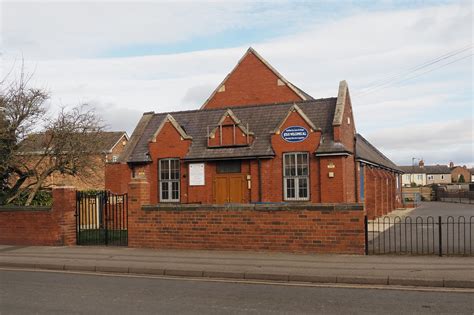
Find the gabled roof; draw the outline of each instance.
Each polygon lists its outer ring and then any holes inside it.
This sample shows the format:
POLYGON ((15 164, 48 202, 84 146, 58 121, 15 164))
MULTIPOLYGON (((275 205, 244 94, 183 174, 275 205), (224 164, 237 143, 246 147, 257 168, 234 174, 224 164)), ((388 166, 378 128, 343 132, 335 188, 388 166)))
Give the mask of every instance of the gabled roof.
POLYGON ((167 122, 171 123, 174 128, 175 128, 182 138, 188 140, 192 140, 192 137, 187 134, 183 129, 179 123, 175 120, 171 114, 167 114, 160 124, 150 140, 152 142, 156 142, 156 138, 164 126, 167 122))
POLYGON ((244 125, 241 120, 237 118, 233 111, 231 109, 227 109, 227 111, 223 114, 221 118, 218 122, 215 128, 211 131, 209 137, 213 137, 216 132, 218 128, 217 126, 221 125, 225 120, 229 116, 234 122, 241 130, 244 134, 248 135, 252 135, 254 133, 247 130, 247 129, 244 125))
MULTIPOLYGON (((128 137, 125 131, 104 131, 98 133, 84 134, 85 137, 89 136, 94 137, 94 141, 98 141, 99 149, 99 153, 109 153, 116 146, 124 135, 128 141, 128 137)), ((46 144, 48 143, 48 137, 46 133, 34 133, 36 134, 31 134, 19 144, 19 148, 18 153, 25 154, 40 154, 44 153, 46 144)))
MULTIPOLYGON (((248 125, 250 130, 254 133, 254 139, 250 146, 244 147, 220 148, 208 148, 206 131, 207 126, 215 124, 228 110, 223 108, 152 114, 144 120, 143 117, 139 125, 132 135, 133 147, 123 156, 125 161, 132 163, 140 163, 149 162, 148 151, 148 144, 151 138, 168 114, 172 115, 179 125, 185 129, 187 134, 193 138, 189 151, 185 159, 191 160, 208 159, 243 158, 260 157, 273 157, 274 153, 271 144, 271 136, 275 128, 284 118, 295 104, 294 102, 262 105, 261 104, 236 107, 232 109, 233 114, 248 125)), ((332 139, 332 124, 336 102, 336 98, 321 99, 297 102, 296 104, 314 125, 315 129, 321 129, 322 134, 328 139, 332 139)))
POLYGON ((289 88, 304 101, 305 100, 310 100, 315 99, 297 87, 290 82, 284 77, 267 61, 251 47, 249 47, 245 54, 241 57, 236 65, 232 70, 217 87, 208 98, 201 107, 201 109, 204 109, 211 99, 215 96, 231 75, 239 66, 243 60, 247 57, 248 54, 252 54, 256 57, 269 69, 277 76, 279 80, 283 82, 289 88))
POLYGON ((405 173, 414 174, 451 174, 451 169, 446 165, 426 165, 422 167, 418 165, 414 166, 399 166, 399 168, 403 170, 405 173))
POLYGON ((294 103, 290 108, 287 113, 287 114, 280 122, 276 127, 273 132, 274 133, 278 133, 283 125, 291 114, 295 112, 299 114, 302 119, 308 124, 308 126, 314 130, 318 129, 300 107, 294 103))
POLYGON ((384 167, 397 172, 404 172, 389 159, 360 134, 356 134, 356 160, 366 162, 379 166, 384 167))

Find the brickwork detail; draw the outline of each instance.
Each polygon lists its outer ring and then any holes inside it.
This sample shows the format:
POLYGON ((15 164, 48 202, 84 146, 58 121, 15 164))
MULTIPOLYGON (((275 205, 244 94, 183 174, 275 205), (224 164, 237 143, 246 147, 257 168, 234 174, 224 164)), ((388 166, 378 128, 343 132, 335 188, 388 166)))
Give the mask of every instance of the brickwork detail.
POLYGON ((40 245, 55 246, 66 245, 68 246, 76 244, 75 216, 76 198, 76 190, 73 188, 66 187, 53 189, 53 204, 50 210, 30 208, 17 209, 2 207, 0 209, 0 244, 11 245, 40 245))
POLYGON ((232 210, 221 210, 203 209, 191 210, 179 209, 167 211, 161 210, 146 210, 141 207, 149 201, 148 193, 150 185, 144 181, 132 181, 129 188, 129 247, 186 249, 254 250, 259 251, 364 254, 364 211, 358 210, 345 210, 317 211, 300 209, 296 210, 275 211, 232 210))
POLYGON ((225 88, 215 94, 210 98, 205 106, 206 109, 215 108, 221 108, 233 106, 257 104, 266 104, 280 102, 300 101, 303 99, 286 85, 278 85, 278 76, 270 69, 258 58, 252 53, 248 53, 240 63, 229 76, 225 82, 225 88))
POLYGON ((115 194, 122 194, 126 193, 128 188, 128 184, 131 179, 131 171, 129 167, 126 163, 110 163, 105 165, 105 188, 115 194))

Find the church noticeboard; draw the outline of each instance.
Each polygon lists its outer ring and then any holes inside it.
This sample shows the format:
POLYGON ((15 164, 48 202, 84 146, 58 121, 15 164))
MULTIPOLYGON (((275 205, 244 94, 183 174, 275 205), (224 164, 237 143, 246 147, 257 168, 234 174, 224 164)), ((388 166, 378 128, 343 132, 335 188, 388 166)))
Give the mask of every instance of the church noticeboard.
POLYGON ((192 186, 201 186, 205 185, 205 178, 204 163, 193 163, 189 164, 189 185, 192 186))

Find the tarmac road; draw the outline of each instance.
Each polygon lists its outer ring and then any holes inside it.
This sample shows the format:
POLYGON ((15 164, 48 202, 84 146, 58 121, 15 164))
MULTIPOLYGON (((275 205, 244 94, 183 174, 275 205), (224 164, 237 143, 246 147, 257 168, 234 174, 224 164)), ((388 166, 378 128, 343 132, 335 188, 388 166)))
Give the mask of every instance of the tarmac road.
POLYGON ((419 216, 425 217, 430 216, 436 218, 439 216, 445 217, 452 216, 456 218, 460 216, 464 216, 468 221, 471 216, 474 216, 474 204, 466 204, 443 202, 439 202, 434 201, 430 202, 421 202, 419 206, 412 211, 409 215, 414 217, 419 216))
POLYGON ((279 285, 275 284, 239 283, 183 279, 171 279, 108 275, 77 274, 54 272, 0 270, 0 314, 90 314, 94 313, 111 314, 228 314, 245 314, 249 313, 266 314, 426 314, 474 314, 474 294, 442 289, 423 291, 363 288, 352 288, 279 285))

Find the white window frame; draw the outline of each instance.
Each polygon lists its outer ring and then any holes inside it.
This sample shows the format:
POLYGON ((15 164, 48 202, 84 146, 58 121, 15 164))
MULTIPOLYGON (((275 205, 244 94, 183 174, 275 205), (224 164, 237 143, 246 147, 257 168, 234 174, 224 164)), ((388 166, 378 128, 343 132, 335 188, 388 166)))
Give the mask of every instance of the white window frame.
POLYGON ((310 171, 309 167, 310 165, 309 160, 309 156, 308 152, 288 152, 283 154, 283 164, 282 162, 283 170, 283 195, 285 201, 306 201, 310 199, 310 175, 309 177, 310 171), (294 156, 295 166, 295 175, 286 175, 286 156, 294 156), (298 175, 298 155, 305 155, 307 163, 306 166, 306 171, 307 169, 306 175, 298 175), (306 191, 307 189, 306 197, 302 197, 299 195, 300 189, 299 185, 300 179, 306 179, 306 191), (290 179, 294 180, 295 197, 288 197, 288 186, 287 184, 290 179))
POLYGON ((180 202, 180 173, 181 175, 180 168, 180 162, 179 158, 166 158, 158 160, 159 167, 158 171, 159 185, 159 198, 160 202, 180 202), (173 161, 178 161, 178 174, 177 178, 172 178, 172 174, 171 163, 173 161), (168 163, 168 178, 162 178, 162 162, 168 163), (168 198, 163 198, 163 183, 166 183, 168 192, 168 198), (177 183, 178 187, 177 188, 177 198, 173 198, 173 183, 177 183))

